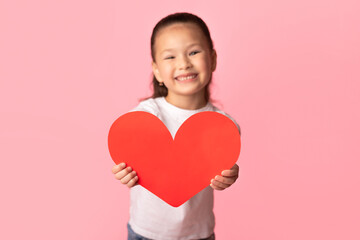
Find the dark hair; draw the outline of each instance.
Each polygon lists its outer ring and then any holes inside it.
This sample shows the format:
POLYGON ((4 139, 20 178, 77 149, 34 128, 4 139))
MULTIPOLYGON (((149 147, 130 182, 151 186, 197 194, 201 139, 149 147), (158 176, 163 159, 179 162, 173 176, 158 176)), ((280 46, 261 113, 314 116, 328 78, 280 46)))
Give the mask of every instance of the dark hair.
MULTIPOLYGON (((202 19, 195 15, 189 13, 183 12, 178 13, 170 14, 159 21, 154 28, 151 37, 151 53, 152 59, 155 63, 155 41, 157 34, 161 29, 166 27, 172 24, 179 23, 194 23, 200 28, 204 35, 208 43, 210 51, 214 50, 213 44, 208 27, 202 19)), ((154 75, 152 77, 153 95, 150 97, 154 98, 163 96, 167 96, 168 90, 165 85, 160 86, 154 75)), ((209 86, 212 79, 212 74, 209 83, 205 87, 205 99, 207 103, 210 99, 210 95, 209 86)))

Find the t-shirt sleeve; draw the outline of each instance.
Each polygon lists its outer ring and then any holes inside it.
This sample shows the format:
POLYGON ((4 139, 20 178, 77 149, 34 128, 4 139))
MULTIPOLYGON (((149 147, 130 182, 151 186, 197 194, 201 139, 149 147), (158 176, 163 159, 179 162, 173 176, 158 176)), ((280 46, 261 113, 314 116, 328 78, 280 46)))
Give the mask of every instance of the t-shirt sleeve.
POLYGON ((232 120, 237 127, 240 135, 241 137, 241 129, 239 125, 233 117, 232 117, 228 114, 216 108, 216 111, 226 116, 232 120))
POLYGON ((158 116, 159 112, 158 106, 157 105, 154 100, 155 99, 148 99, 139 103, 138 106, 137 106, 129 111, 129 112, 140 111, 147 112, 152 114, 156 116, 158 116))

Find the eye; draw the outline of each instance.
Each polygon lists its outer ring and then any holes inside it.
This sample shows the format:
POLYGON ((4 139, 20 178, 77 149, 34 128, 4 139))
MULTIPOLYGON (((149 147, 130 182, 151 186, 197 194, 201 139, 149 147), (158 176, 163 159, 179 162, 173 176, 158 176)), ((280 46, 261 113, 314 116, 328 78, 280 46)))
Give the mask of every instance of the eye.
POLYGON ((165 59, 173 59, 175 57, 173 56, 169 56, 167 57, 163 58, 165 59))
POLYGON ((191 54, 189 55, 194 55, 198 53, 200 53, 200 51, 193 51, 189 53, 191 54))

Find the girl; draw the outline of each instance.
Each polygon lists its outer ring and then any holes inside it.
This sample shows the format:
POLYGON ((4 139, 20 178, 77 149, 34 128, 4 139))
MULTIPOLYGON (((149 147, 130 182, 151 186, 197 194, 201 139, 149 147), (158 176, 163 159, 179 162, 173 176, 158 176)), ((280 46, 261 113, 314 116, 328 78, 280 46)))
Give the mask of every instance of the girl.
MULTIPOLYGON (((151 98, 141 102, 133 111, 144 111, 154 114, 166 125, 173 137, 183 122, 193 114, 204 111, 215 111, 227 115, 211 104, 210 99, 209 85, 212 79, 212 74, 216 67, 216 61, 217 57, 209 31, 203 20, 193 14, 185 13, 175 13, 164 18, 154 27, 151 39, 151 48, 154 92, 151 98)), ((215 224, 213 210, 213 190, 224 190, 233 184, 238 177, 239 166, 235 164, 230 170, 224 170, 221 176, 214 176, 209 186, 204 189, 178 208, 172 207, 164 202, 141 186, 137 185, 138 177, 135 170, 123 163, 114 166, 112 171, 120 182, 130 188, 130 218, 128 224, 128 240, 138 239, 175 240, 202 239, 215 239, 214 230, 215 224)))

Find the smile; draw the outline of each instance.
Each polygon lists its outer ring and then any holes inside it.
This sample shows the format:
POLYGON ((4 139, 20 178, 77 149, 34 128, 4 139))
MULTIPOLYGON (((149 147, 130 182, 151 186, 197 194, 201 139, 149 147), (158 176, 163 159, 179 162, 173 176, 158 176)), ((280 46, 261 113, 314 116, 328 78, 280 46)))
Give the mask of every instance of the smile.
POLYGON ((197 76, 197 74, 193 74, 195 75, 191 75, 184 77, 180 77, 174 78, 177 80, 182 82, 183 81, 190 81, 196 78, 197 76))

